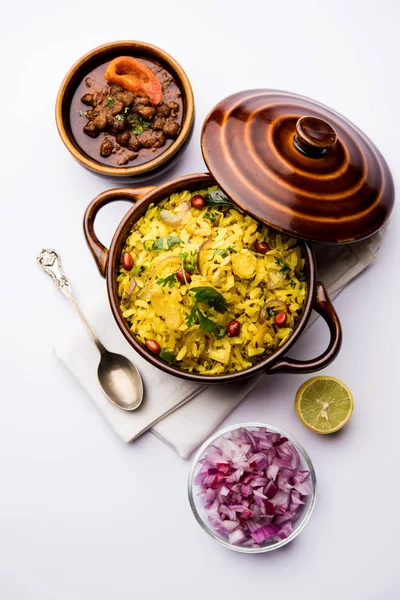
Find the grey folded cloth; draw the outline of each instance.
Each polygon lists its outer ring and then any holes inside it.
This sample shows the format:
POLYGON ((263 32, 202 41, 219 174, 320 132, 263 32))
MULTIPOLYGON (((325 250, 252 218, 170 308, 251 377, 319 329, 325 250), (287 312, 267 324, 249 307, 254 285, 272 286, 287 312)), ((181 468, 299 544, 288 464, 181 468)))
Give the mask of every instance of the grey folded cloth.
MULTIPOLYGON (((114 430, 124 442, 132 441, 149 429, 184 458, 188 457, 250 392, 262 376, 257 376, 235 384, 202 386, 164 374, 150 365, 135 353, 119 331, 114 321, 104 293, 104 300, 99 308, 88 316, 99 336, 111 350, 124 354, 136 364, 143 376, 145 388, 145 398, 141 407, 136 411, 129 413, 122 411, 110 403, 100 390, 96 376, 98 360, 97 351, 75 316, 71 314, 54 343, 56 353, 98 406, 114 430)), ((382 242, 383 230, 367 240, 353 244, 336 246, 315 245, 318 279, 323 282, 331 298, 335 298, 345 286, 375 260, 377 250, 382 242)), ((308 327, 318 315, 313 314, 309 322, 308 327)))

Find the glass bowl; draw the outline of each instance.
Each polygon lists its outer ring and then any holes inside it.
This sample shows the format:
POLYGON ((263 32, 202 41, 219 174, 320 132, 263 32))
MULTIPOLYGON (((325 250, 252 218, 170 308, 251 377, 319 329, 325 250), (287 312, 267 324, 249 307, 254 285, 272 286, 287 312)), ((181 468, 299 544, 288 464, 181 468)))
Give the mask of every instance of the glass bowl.
POLYGON ((302 446, 289 434, 279 428, 264 423, 250 422, 230 426, 218 431, 206 440, 196 453, 189 473, 188 490, 189 501, 195 518, 203 529, 220 544, 234 551, 246 553, 262 553, 271 551, 281 547, 293 540, 302 530, 308 521, 314 508, 316 497, 316 477, 313 465, 309 456, 302 446), (211 444, 219 445, 225 435, 237 429, 243 428, 251 431, 260 427, 265 428, 270 432, 277 433, 287 438, 300 454, 300 469, 309 470, 311 477, 312 492, 304 498, 305 503, 299 510, 298 514, 293 522, 293 531, 287 538, 267 540, 258 547, 243 546, 230 543, 227 537, 214 530, 203 504, 203 496, 199 493, 200 489, 194 482, 195 478, 202 466, 200 462, 211 444))

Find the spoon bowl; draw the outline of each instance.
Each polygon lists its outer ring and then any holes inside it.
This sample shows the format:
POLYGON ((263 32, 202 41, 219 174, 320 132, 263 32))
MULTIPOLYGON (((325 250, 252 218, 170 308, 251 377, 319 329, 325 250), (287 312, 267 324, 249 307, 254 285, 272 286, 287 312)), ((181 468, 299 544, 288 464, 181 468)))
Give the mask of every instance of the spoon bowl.
POLYGON ((136 410, 142 402, 143 398, 143 384, 139 373, 135 366, 125 357, 119 354, 106 351, 102 353, 97 373, 98 379, 103 391, 110 401, 121 409, 128 411, 136 410))

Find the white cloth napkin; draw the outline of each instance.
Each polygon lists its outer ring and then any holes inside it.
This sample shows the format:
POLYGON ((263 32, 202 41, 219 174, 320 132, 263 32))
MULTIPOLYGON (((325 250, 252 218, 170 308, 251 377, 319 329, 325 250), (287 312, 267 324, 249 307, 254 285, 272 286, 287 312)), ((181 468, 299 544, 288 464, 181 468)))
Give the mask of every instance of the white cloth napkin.
MULTIPOLYGON (((188 457, 196 447, 206 439, 226 417, 248 394, 262 375, 250 378, 234 384, 201 386, 166 374, 152 366, 136 354, 120 333, 107 304, 103 303, 97 310, 87 316, 100 338, 108 349, 125 355, 137 365, 143 378, 145 393, 144 401, 139 409, 133 412, 125 412, 111 404, 101 391, 97 379, 98 352, 80 322, 72 312, 62 330, 58 332, 53 344, 57 355, 94 401, 114 430, 124 442, 130 442, 149 429, 184 458, 188 457)), ((375 260, 377 250, 381 243, 383 231, 368 240, 351 245, 331 246, 315 245, 319 279, 325 283, 331 298, 335 297, 349 282, 375 260)), ((315 313, 309 323, 316 318, 315 313)))

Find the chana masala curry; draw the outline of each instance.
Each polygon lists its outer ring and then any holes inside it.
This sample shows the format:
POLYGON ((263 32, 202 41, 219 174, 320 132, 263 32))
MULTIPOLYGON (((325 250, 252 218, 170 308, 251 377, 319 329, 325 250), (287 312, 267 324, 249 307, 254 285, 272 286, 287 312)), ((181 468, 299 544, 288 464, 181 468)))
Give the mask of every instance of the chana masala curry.
POLYGON ((74 95, 71 105, 70 120, 72 132, 76 141, 83 151, 93 159, 102 164, 117 167, 140 165, 154 159, 168 148, 179 134, 183 116, 183 106, 180 89, 172 75, 158 62, 144 58, 134 58, 126 56, 116 58, 95 68, 80 83, 74 95))

